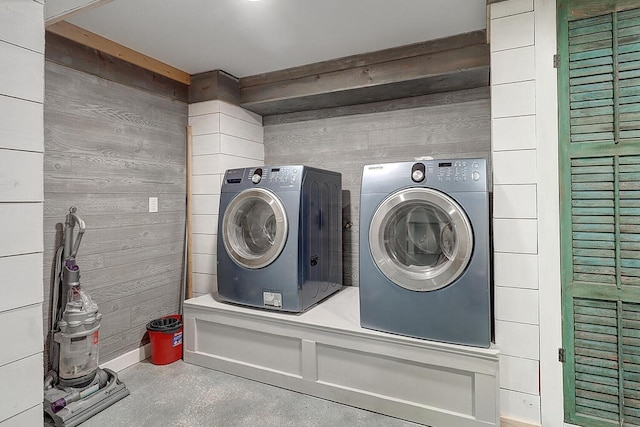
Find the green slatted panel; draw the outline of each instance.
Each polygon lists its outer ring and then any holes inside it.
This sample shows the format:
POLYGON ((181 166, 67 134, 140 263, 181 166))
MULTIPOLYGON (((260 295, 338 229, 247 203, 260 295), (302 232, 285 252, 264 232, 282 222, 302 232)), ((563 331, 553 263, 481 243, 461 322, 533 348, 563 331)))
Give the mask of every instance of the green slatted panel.
POLYGON ((640 8, 618 12, 618 60, 620 95, 619 99, 620 123, 620 140, 628 140, 640 137, 640 8))
POLYGON ((565 398, 565 421, 580 426, 640 426, 640 1, 620 0, 558 0, 559 32, 559 124, 561 188, 563 315, 563 343, 566 353, 564 368, 565 398))
POLYGON ((620 214, 619 218, 620 224, 620 247, 621 281, 622 285, 640 286, 640 156, 620 156, 619 161, 619 192, 620 214))
POLYGON ((618 320, 618 303, 613 301, 605 301, 593 299, 575 298, 573 302, 574 324, 574 340, 575 398, 575 414, 591 421, 587 425, 620 425, 620 408, 622 408, 625 426, 640 426, 640 304, 630 303, 621 303, 622 308, 620 320, 618 320), (595 424, 593 419, 598 419, 601 423, 595 424), (619 397, 621 387, 623 399, 619 397))
POLYGON ((613 161, 611 157, 601 158, 575 159, 571 161, 571 195, 573 267, 573 280, 577 283, 583 282, 592 283, 607 283, 616 285, 615 258, 614 203, 614 172, 613 161))
POLYGON ((624 419, 626 425, 640 425, 640 304, 622 303, 622 323, 623 327, 622 340, 622 355, 624 390, 623 394, 624 398, 624 419))
POLYGON ((583 299, 574 299, 575 325, 575 375, 576 413, 588 417, 595 417, 607 420, 619 421, 619 370, 617 357, 618 341, 618 330, 616 322, 617 307, 615 302, 602 301, 583 299))
POLYGON ((574 143, 580 143, 598 141, 613 141, 614 137, 613 79, 613 66, 612 31, 613 25, 611 15, 569 22, 569 80, 571 132, 570 141, 574 143))

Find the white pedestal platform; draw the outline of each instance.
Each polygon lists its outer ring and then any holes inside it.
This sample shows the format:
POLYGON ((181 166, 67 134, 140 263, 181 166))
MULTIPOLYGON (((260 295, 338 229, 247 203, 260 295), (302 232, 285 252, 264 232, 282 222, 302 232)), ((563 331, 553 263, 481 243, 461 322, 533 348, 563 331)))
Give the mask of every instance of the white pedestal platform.
POLYGON ((301 315, 254 309, 219 302, 211 294, 184 301, 184 360, 190 363, 372 411, 436 427, 499 426, 499 352, 496 348, 483 349, 415 339, 361 328, 359 322, 358 287, 347 287, 301 315))

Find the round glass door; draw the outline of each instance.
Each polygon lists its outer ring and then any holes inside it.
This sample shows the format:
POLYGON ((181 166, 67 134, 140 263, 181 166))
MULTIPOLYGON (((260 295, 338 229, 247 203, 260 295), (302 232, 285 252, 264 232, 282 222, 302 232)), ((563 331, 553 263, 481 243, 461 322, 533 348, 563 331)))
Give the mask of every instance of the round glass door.
POLYGON ((285 210, 281 202, 274 194, 267 190, 258 188, 242 191, 233 199, 224 213, 222 230, 224 247, 233 260, 242 267, 253 269, 261 268, 270 264, 278 257, 285 245, 288 227, 285 210))
POLYGON ((370 249, 376 265, 389 280, 406 289, 416 291, 431 291, 445 287, 457 279, 465 269, 471 257, 473 246, 473 232, 469 221, 463 210, 452 198, 441 192, 427 188, 412 188, 398 191, 383 201, 374 214, 369 232, 370 249))

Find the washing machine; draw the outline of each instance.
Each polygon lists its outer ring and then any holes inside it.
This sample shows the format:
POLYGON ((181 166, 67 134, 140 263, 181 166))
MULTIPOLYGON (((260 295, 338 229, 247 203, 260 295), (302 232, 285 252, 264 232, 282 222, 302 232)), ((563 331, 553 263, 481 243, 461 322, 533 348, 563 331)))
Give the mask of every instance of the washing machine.
POLYGON ((255 307, 290 312, 302 312, 342 288, 342 201, 341 174, 334 172, 301 165, 255 167, 226 170, 221 189, 219 216, 217 258, 218 297, 223 301, 255 307))
POLYGON ((487 168, 485 159, 471 159, 431 160, 369 165, 364 167, 361 191, 360 216, 360 253, 359 258, 361 327, 423 339, 481 347, 489 347, 491 339, 490 244, 489 196, 487 188, 487 168))

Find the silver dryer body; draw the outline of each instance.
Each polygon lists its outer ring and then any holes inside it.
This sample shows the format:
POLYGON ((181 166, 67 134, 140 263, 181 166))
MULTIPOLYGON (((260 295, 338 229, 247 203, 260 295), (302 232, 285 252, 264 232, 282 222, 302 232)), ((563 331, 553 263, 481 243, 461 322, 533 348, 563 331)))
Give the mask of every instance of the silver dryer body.
POLYGON ((342 288, 342 208, 341 177, 339 173, 298 165, 285 165, 226 170, 221 190, 218 232, 217 265, 218 293, 220 300, 244 305, 288 312, 302 312, 342 288))
POLYGON ((361 327, 424 339, 489 348, 491 339, 490 244, 489 200, 485 159, 453 159, 394 163, 364 166, 360 210, 360 249, 359 262, 361 327))

